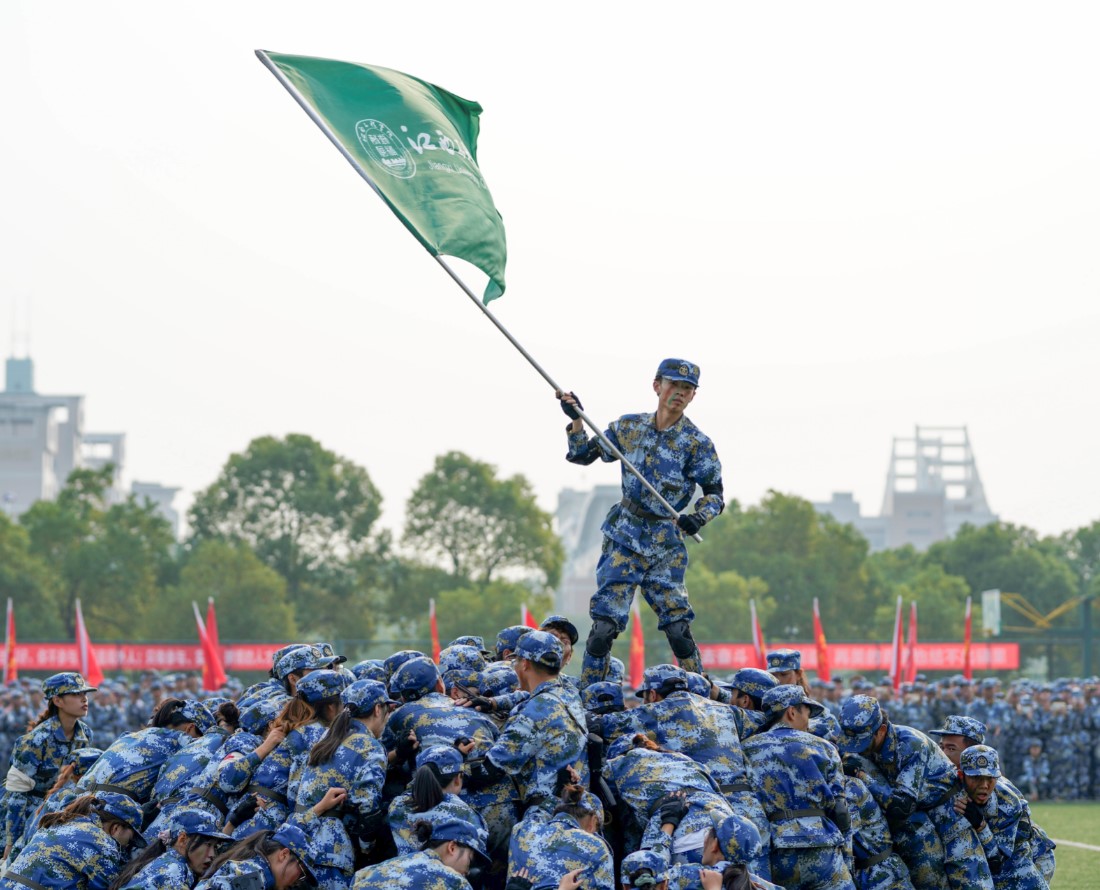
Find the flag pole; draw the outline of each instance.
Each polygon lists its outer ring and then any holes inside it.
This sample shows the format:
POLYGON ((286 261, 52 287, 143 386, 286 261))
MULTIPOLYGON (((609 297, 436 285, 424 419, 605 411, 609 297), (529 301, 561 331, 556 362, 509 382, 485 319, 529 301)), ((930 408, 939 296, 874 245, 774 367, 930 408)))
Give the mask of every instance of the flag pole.
MULTIPOLYGON (((389 205, 381 191, 358 161, 342 144, 337 136, 286 76, 263 50, 256 50, 256 55, 357 172, 380 198, 389 205)), ((418 239, 428 252, 490 321, 509 341, 555 391, 564 391, 496 317, 477 297, 451 267, 422 240, 418 239)), ((679 514, 626 457, 610 441, 582 410, 578 408, 578 413, 583 422, 590 428, 602 445, 622 463, 624 467, 636 477, 647 491, 668 511, 670 519, 675 519, 679 514)), ((704 539, 696 532, 692 537, 700 543, 704 539)))
MULTIPOLYGON (((466 295, 489 320, 556 392, 565 391, 548 373, 482 302, 441 256, 432 253, 434 258, 466 295)), ((603 446, 621 462, 625 468, 637 478, 648 492, 655 497, 668 512, 670 518, 676 518, 679 514, 614 444, 606 436, 578 405, 576 407, 577 413, 585 424, 589 427, 603 446)), ((702 542, 702 537, 698 533, 691 535, 697 542, 702 542)))

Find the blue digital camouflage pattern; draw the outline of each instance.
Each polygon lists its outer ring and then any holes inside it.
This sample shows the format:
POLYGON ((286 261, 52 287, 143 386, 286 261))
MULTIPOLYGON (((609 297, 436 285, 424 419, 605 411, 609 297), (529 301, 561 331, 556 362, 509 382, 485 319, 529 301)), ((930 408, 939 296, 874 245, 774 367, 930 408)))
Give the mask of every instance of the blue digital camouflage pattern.
POLYGON ((861 779, 845 775, 843 779, 851 824, 850 835, 853 861, 850 865, 851 874, 858 890, 913 890, 905 864, 893 850, 889 827, 877 802, 861 779))
POLYGON ((303 768, 295 802, 302 826, 312 842, 319 877, 323 871, 338 870, 344 873, 349 882, 354 871, 354 846, 344 821, 358 816, 365 817, 382 809, 382 791, 386 776, 387 762, 385 749, 360 721, 352 720, 350 733, 327 763, 311 766, 307 762, 303 768), (311 810, 332 786, 343 788, 349 793, 340 817, 327 814, 317 817, 311 810))
POLYGON ((611 850, 601 836, 584 831, 574 817, 564 812, 551 816, 543 811, 531 810, 513 831, 509 849, 509 878, 522 869, 528 869, 533 890, 555 890, 561 878, 571 870, 582 869, 584 887, 593 890, 615 890, 614 864, 611 850))
MULTIPOLYGON (((739 862, 720 862, 710 866, 703 866, 696 861, 684 859, 678 862, 672 862, 671 839, 661 831, 654 835, 654 842, 649 851, 655 854, 664 863, 662 867, 669 881, 668 890, 703 890, 703 873, 712 871, 721 874, 728 865, 743 864, 739 862)), ((749 866, 751 884, 754 890, 784 890, 780 885, 774 884, 756 872, 749 866)))
POLYGON ((801 654, 799 650, 789 649, 779 649, 771 651, 766 654, 767 669, 769 673, 796 671, 801 669, 801 654))
MULTIPOLYGON (((560 769, 571 766, 577 770, 581 784, 587 786, 589 778, 587 755, 587 730, 585 714, 578 691, 555 678, 539 685, 528 699, 514 709, 486 756, 497 767, 513 778, 522 802, 553 805, 557 774, 560 769)), ((541 632, 534 631, 521 639, 520 646, 525 646, 525 641, 541 632)))
POLYGON ((194 890, 236 890, 241 886, 251 886, 244 881, 250 878, 257 882, 256 887, 265 890, 274 890, 277 883, 265 856, 260 855, 244 860, 232 860, 225 863, 211 876, 196 883, 194 890))
POLYGON ((357 871, 352 890, 470 890, 470 885, 466 878, 444 864, 433 851, 429 850, 396 857, 357 871))
POLYGON ((26 886, 13 880, 11 876, 17 874, 50 890, 54 888, 70 890, 106 890, 117 876, 124 862, 124 854, 118 843, 104 831, 97 816, 76 818, 62 825, 39 830, 31 839, 24 850, 10 865, 7 876, 0 879, 0 890, 27 890, 26 886))
POLYGON ((26 820, 55 782, 58 773, 71 753, 91 745, 91 730, 80 719, 75 722, 72 740, 67 739, 58 717, 50 717, 16 740, 11 756, 10 766, 20 771, 34 781, 34 788, 26 792, 6 790, 1 801, 4 811, 4 846, 14 842, 23 832, 26 820))
POLYGON ((291 773, 299 772, 310 749, 325 733, 325 726, 319 722, 311 722, 295 729, 265 758, 261 758, 254 750, 242 756, 224 760, 218 766, 215 775, 217 789, 234 801, 246 794, 259 794, 262 804, 253 817, 233 829, 234 838, 241 839, 258 830, 275 830, 293 811, 293 798, 290 793, 291 773))
POLYGON ((984 745, 987 728, 984 723, 970 716, 956 715, 949 715, 945 719, 941 727, 927 731, 928 736, 958 735, 968 738, 975 744, 984 745))
POLYGON ((1002 860, 1001 870, 992 876, 993 886, 999 890, 1046 890, 1048 883, 1039 870, 1035 861, 1032 843, 1031 814, 1027 801, 1008 783, 999 778, 987 803, 980 807, 1002 860))
POLYGON ((171 847, 161 855, 148 864, 119 889, 121 890, 176 890, 193 887, 196 877, 183 855, 171 847))
POLYGON ((121 736, 107 748, 94 765, 83 777, 77 785, 82 792, 90 791, 96 785, 108 784, 124 788, 136 800, 142 803, 148 802, 161 768, 170 757, 192 741, 192 736, 171 728, 149 727, 121 736))
MULTIPOLYGON (((620 634, 624 631, 636 585, 657 616, 660 630, 679 620, 691 621, 694 617, 683 581, 688 559, 682 533, 674 519, 649 519, 627 511, 620 502, 611 508, 601 528, 605 538, 597 568, 597 589, 590 603, 590 615, 614 621, 620 634)), ((667 430, 657 431, 654 413, 627 414, 610 424, 605 436, 678 512, 688 505, 697 485, 710 492, 696 501, 693 508, 705 522, 721 514, 723 507, 721 465, 713 444, 685 415, 667 430)), ((586 466, 598 459, 609 462, 616 459, 595 439, 590 439, 584 429, 568 435, 568 461, 586 466)), ((663 517, 667 512, 629 471, 622 469, 621 482, 623 496, 647 513, 663 517)), ((582 685, 604 680, 608 669, 608 657, 596 658, 586 652, 582 685)), ((701 671, 702 664, 694 656, 680 661, 687 670, 701 671)))
POLYGON ((847 808, 839 756, 835 747, 816 736, 779 723, 766 731, 755 734, 743 743, 743 750, 771 827, 771 877, 785 886, 812 887, 854 887, 842 852, 846 839, 833 820, 832 813, 847 808))
POLYGON ((200 778, 209 767, 220 760, 221 752, 230 736, 226 730, 217 728, 190 742, 167 758, 159 773, 152 792, 152 799, 162 802, 175 795, 181 795, 197 787, 201 790, 208 786, 203 786, 200 778))
POLYGON ((480 814, 458 795, 446 793, 442 802, 430 810, 419 813, 413 811, 411 795, 407 791, 390 802, 387 819, 398 853, 402 855, 416 852, 420 846, 413 827, 415 822, 424 819, 440 818, 448 816, 469 822, 488 835, 488 829, 480 814))

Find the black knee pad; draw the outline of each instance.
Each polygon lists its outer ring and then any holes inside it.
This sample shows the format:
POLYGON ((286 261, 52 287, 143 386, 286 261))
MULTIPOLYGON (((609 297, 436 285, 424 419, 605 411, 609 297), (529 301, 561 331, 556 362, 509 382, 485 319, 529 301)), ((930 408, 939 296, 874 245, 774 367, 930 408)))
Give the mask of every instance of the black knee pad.
POLYGON ((680 620, 669 625, 663 630, 674 654, 679 659, 689 658, 697 653, 697 648, 691 632, 690 623, 684 620, 680 620))
POLYGON ((614 640, 620 634, 615 622, 602 618, 595 618, 593 622, 586 643, 586 652, 594 657, 603 658, 610 654, 614 640))

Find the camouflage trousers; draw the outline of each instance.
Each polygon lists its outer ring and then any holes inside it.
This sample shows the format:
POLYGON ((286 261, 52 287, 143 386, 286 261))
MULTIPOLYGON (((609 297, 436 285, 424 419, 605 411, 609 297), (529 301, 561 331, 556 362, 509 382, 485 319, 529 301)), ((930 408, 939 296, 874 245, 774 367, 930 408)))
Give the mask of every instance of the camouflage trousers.
POLYGON ((771 852, 771 880, 789 890, 855 890, 855 885, 846 863, 843 850, 839 848, 798 848, 778 849, 773 846, 771 852))
MULTIPOLYGON (((682 544, 657 557, 645 557, 605 537, 596 572, 597 589, 590 602, 590 616, 594 619, 601 618, 614 622, 620 635, 626 628, 636 586, 640 589, 643 597, 658 617, 658 627, 663 630, 669 625, 680 620, 693 621, 695 616, 689 602, 684 580, 687 563, 687 550, 682 544)), ((605 679, 611 656, 596 657, 585 651, 581 682, 582 688, 605 679)), ((702 672, 701 658, 696 647, 694 655, 680 660, 680 666, 689 671, 702 672)))

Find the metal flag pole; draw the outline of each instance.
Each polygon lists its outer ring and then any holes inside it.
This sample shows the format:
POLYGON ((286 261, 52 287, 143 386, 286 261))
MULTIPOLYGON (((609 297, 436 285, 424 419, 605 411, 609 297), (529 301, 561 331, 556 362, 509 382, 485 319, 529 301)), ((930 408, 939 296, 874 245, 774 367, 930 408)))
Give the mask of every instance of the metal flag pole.
MULTIPOLYGON (((355 156, 347 150, 329 126, 293 84, 263 50, 257 50, 256 55, 357 172, 378 196, 389 206, 388 201, 355 156)), ((563 390, 519 342, 486 307, 441 256, 434 252, 422 239, 417 239, 478 308, 556 392, 563 390)), ((578 407, 580 417, 607 450, 622 462, 623 466, 639 480, 643 486, 668 512, 670 520, 679 516, 678 512, 602 432, 596 424, 578 407)), ((696 532, 692 537, 701 544, 704 539, 696 532)))
MULTIPOLYGON (((434 258, 466 295, 551 387, 557 392, 565 392, 537 361, 482 302, 441 256, 432 253, 434 258)), ((624 467, 638 479, 646 490, 655 497, 668 512, 670 519, 674 519, 680 514, 652 485, 633 464, 607 437, 578 405, 576 410, 582 420, 596 436, 602 445, 622 463, 624 467)), ((701 544, 703 538, 696 532, 692 537, 701 544)))

